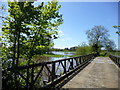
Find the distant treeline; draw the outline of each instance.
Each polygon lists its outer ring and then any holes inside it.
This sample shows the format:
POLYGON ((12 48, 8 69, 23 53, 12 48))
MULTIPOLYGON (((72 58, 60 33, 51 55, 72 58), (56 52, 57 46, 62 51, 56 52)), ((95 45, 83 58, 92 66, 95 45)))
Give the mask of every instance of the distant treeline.
POLYGON ((75 50, 79 47, 77 46, 75 46, 73 47, 61 49, 57 48, 52 48, 51 51, 77 51, 75 50))
POLYGON ((120 56, 120 50, 114 50, 108 53, 115 55, 120 56))
MULTIPOLYGON (((53 48, 49 51, 74 51, 76 55, 83 55, 92 53, 96 53, 94 49, 95 48, 90 45, 88 45, 84 43, 84 44, 72 47, 68 48, 61 49, 57 48, 53 48)), ((114 49, 109 50, 103 49, 103 51, 100 47, 99 49, 100 55, 103 56, 107 54, 108 52, 115 55, 120 55, 120 50, 112 50, 114 49)))

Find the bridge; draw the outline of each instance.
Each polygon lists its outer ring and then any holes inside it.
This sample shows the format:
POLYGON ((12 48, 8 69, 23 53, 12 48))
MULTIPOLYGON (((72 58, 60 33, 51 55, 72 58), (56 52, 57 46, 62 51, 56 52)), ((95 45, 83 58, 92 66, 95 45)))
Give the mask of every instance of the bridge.
POLYGON ((109 59, 111 58, 105 57, 97 57, 90 63, 92 64, 90 64, 83 69, 85 70, 83 70, 75 76, 75 77, 62 87, 63 88, 118 88, 118 68, 114 63, 114 62, 109 59))
MULTIPOLYGON (((120 86, 118 82, 119 82, 119 75, 118 73, 120 65, 120 58, 119 56, 109 55, 109 57, 97 57, 97 55, 95 54, 88 54, 90 55, 85 55, 77 57, 68 58, 54 61, 44 62, 39 63, 35 64, 21 66, 8 68, 8 72, 9 71, 14 74, 16 78, 15 83, 16 84, 15 87, 17 89, 21 89, 25 88, 27 90, 31 90, 49 88, 58 88, 56 89, 65 88, 118 88, 118 86, 120 86), (20 85, 21 82, 25 84, 20 85)), ((7 85, 7 81, 6 83, 3 77, 3 87, 7 85)), ((4 76, 4 71, 3 74, 4 76)))

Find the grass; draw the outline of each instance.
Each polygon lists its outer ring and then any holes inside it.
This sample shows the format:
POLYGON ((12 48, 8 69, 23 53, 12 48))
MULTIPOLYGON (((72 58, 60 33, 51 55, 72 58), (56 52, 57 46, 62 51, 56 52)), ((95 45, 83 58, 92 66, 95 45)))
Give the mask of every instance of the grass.
POLYGON ((60 55, 56 54, 58 55, 54 54, 45 54, 42 56, 51 57, 64 57, 64 55, 60 55))
POLYGON ((106 54, 105 53, 107 52, 102 52, 101 51, 100 56, 97 57, 110 57, 106 54))
POLYGON ((71 55, 68 57, 77 57, 82 55, 71 55))
POLYGON ((110 52, 110 54, 120 56, 120 51, 118 52, 110 52))
MULTIPOLYGON (((65 55, 55 54, 49 53, 51 54, 45 54, 42 56, 51 57, 77 57, 82 55, 75 55, 77 54, 73 55, 65 55)), ((97 57, 110 57, 106 54, 105 56, 105 53, 108 53, 105 51, 101 51, 100 54, 101 55, 97 57)), ((120 57, 120 52, 109 52, 114 55, 119 55, 120 57)), ((61 52, 67 52, 65 53, 69 52, 73 52, 74 53, 76 51, 68 51, 66 50, 61 52)))
POLYGON ((54 54, 45 54, 42 56, 51 57, 76 57, 81 55, 66 55, 54 54))
POLYGON ((60 52, 70 52, 75 53, 77 51, 72 51, 64 50, 60 52))
POLYGON ((110 57, 107 55, 105 56, 97 56, 100 57, 110 57))
POLYGON ((100 54, 101 55, 97 57, 109 57, 108 54, 117 55, 115 56, 120 56, 120 52, 112 51, 113 52, 101 51, 100 54), (109 53, 107 54, 104 53, 109 53))

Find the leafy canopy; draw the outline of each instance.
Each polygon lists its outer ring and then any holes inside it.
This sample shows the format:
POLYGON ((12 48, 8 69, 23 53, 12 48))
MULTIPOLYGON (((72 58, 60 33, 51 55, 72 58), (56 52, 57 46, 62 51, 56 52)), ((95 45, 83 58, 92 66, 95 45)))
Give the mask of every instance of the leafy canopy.
POLYGON ((114 48, 115 45, 113 41, 112 41, 108 38, 109 36, 108 31, 105 27, 100 25, 101 26, 94 26, 91 30, 87 30, 87 32, 86 32, 89 42, 89 43, 92 47, 92 50, 98 53, 99 56, 99 52, 100 52, 102 47, 103 47, 108 50, 109 49, 114 49, 115 47, 114 48), (112 45, 113 43, 113 47, 112 45))
POLYGON ((6 21, 5 19, 4 21, 5 25, 3 25, 2 32, 2 42, 4 42, 2 46, 2 48, 3 60, 7 60, 12 59, 14 63, 18 63, 19 59, 24 59, 30 61, 32 61, 31 60, 33 56, 38 54, 41 55, 45 53, 49 50, 49 48, 53 46, 53 39, 57 39, 58 32, 57 31, 58 26, 63 23, 62 14, 59 14, 58 10, 59 10, 61 6, 57 4, 59 3, 57 2, 50 1, 46 6, 43 2, 41 4, 36 7, 32 4, 35 2, 29 2, 25 1, 27 2, 8 2, 9 8, 8 10, 9 14, 6 21))

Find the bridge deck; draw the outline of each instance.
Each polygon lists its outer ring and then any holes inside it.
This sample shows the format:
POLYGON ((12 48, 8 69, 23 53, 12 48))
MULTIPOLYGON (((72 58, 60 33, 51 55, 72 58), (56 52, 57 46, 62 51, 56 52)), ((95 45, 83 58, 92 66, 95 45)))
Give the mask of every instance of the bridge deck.
POLYGON ((111 62, 113 61, 109 59, 111 58, 105 57, 98 57, 96 58, 85 68, 72 79, 66 84, 62 87, 65 88, 118 88, 118 67, 113 63, 115 62, 111 62))

